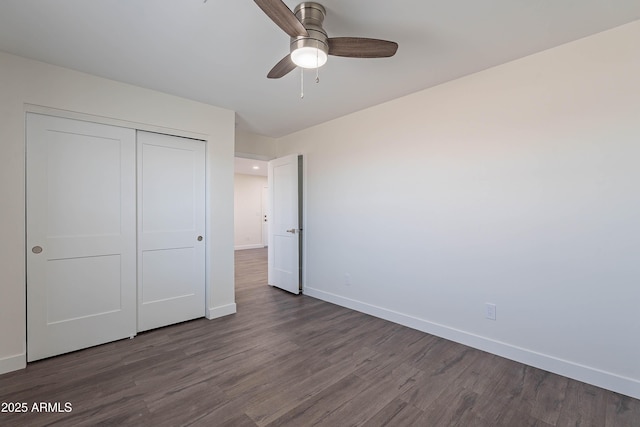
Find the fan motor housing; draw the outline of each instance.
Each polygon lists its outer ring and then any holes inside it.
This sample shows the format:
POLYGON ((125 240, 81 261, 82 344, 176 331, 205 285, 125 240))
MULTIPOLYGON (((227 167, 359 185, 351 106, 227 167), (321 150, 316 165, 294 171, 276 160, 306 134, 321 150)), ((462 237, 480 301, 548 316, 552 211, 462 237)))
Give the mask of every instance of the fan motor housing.
POLYGON ((325 30, 323 29, 322 24, 326 15, 326 10, 321 4, 313 2, 302 2, 295 8, 294 13, 308 32, 309 36, 302 36, 291 38, 290 47, 291 52, 299 48, 306 47, 318 48, 328 55, 328 36, 325 30))

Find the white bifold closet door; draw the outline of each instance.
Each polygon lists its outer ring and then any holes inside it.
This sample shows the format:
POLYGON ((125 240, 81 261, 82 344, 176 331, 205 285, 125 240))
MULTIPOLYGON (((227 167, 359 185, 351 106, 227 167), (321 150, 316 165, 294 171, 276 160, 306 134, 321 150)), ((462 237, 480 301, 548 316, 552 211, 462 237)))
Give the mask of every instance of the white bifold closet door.
POLYGON ((28 362, 135 335, 136 331, 136 174, 134 130, 28 113, 27 118, 27 323, 28 362))
POLYGON ((205 310, 205 142, 155 133, 138 131, 137 161, 138 165, 138 330, 142 331, 204 316, 205 310))
POLYGON ((32 361, 132 336, 137 332, 205 316, 205 142, 145 132, 124 128, 29 113, 27 119, 27 360, 32 361))

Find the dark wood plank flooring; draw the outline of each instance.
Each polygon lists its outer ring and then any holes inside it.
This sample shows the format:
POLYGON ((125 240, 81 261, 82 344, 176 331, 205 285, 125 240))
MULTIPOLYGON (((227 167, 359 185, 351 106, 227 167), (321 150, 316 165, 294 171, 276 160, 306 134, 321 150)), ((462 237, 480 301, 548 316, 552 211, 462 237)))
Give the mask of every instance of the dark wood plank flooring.
POLYGON ((294 296, 266 285, 266 249, 236 252, 236 297, 239 313, 211 321, 200 319, 140 334, 135 339, 120 341, 29 364, 27 369, 0 376, 0 402, 26 402, 31 410, 33 402, 70 403, 73 411, 56 413, 0 413, 1 426, 81 425, 220 426, 350 426, 354 425, 377 426, 640 426, 640 401, 536 369, 379 319, 304 296, 294 296))

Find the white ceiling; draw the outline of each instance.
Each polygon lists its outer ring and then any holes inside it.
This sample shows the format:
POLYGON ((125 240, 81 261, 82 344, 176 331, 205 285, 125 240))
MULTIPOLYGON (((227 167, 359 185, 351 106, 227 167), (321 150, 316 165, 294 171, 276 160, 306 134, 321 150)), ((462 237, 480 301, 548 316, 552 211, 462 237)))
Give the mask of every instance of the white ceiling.
MULTIPOLYGON (((289 38, 251 0, 137 0, 0 0, 0 50, 116 80, 196 100, 236 111, 237 127, 245 131, 277 137, 392 99, 629 22, 640 19, 640 0, 350 0, 320 0, 327 10, 325 27, 330 37, 353 36, 379 38, 399 42, 399 50, 395 57, 387 59, 353 59, 334 57, 320 70, 320 84, 314 84, 315 72, 305 72, 305 98, 300 100, 300 72, 296 70, 280 80, 268 80, 265 75, 288 51, 289 38)), ((284 1, 292 10, 298 1, 284 1)))
POLYGON ((236 157, 235 159, 234 172, 238 174, 254 175, 261 176, 267 176, 268 172, 268 162, 264 161, 236 157))

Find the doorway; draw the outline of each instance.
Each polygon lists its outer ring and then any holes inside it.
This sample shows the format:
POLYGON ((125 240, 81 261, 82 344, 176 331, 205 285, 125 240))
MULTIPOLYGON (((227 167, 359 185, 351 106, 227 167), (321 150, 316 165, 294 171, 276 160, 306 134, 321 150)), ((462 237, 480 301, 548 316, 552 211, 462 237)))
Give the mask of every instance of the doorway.
POLYGON ((268 161, 263 160, 251 159, 236 157, 234 171, 234 250, 245 250, 262 248, 268 246, 268 237, 266 231, 269 222, 267 204, 268 197, 267 172, 268 161))
POLYGON ((303 227, 303 159, 301 155, 295 154, 267 161, 236 157, 235 191, 235 223, 236 259, 249 257, 249 253, 242 255, 239 251, 265 248, 267 276, 267 284, 281 288, 295 294, 302 292, 303 276, 303 227), (254 230, 258 231, 256 217, 260 218, 260 231, 262 244, 247 244, 246 235, 243 225, 251 222, 254 230), (258 197, 258 181, 247 175, 260 175, 262 180, 266 179, 267 186, 263 186, 258 197), (257 214, 258 200, 260 200, 261 213, 257 214), (246 182, 254 182, 253 189, 246 182))

